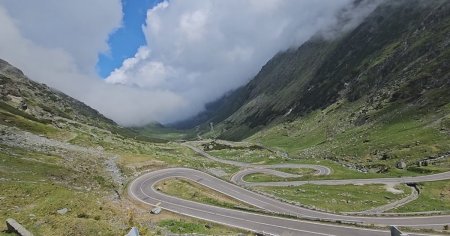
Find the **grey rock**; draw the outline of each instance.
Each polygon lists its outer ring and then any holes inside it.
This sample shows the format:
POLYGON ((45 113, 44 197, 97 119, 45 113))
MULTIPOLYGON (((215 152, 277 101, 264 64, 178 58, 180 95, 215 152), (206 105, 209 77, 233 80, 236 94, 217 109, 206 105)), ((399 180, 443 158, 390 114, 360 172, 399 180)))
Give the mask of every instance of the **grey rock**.
POLYGON ((158 206, 158 207, 153 208, 151 211, 151 213, 156 215, 160 213, 162 211, 161 207, 158 206))
POLYGON ((66 214, 69 210, 68 208, 64 208, 57 210, 58 215, 59 214, 62 215, 66 214))
POLYGON ((405 162, 404 161, 400 161, 396 163, 396 167, 399 169, 405 169, 407 166, 405 162))
POLYGON ((10 233, 16 233, 17 235, 24 236, 32 236, 34 235, 30 232, 23 226, 16 221, 16 220, 10 218, 6 220, 7 228, 7 232, 10 233))
POLYGON ((136 227, 132 227, 128 234, 124 235, 127 236, 139 236, 139 232, 137 228, 136 227))

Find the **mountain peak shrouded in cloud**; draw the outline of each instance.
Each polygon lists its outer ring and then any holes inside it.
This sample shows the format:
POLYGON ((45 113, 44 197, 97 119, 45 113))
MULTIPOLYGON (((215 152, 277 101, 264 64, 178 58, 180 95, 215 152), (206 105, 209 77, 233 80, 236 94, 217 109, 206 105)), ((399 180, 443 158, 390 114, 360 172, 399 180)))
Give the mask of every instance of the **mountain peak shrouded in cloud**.
POLYGON ((122 14, 120 1, 97 0, 93 1, 78 1, 70 6, 53 1, 31 7, 27 4, 0 0, 0 17, 2 24, 0 42, 0 57, 23 69, 30 78, 48 84, 88 104, 122 125, 143 125, 152 121, 171 122, 189 117, 201 111, 206 103, 218 98, 226 92, 241 86, 251 79, 268 60, 279 51, 298 46, 319 32, 328 38, 340 33, 342 29, 347 30, 355 26, 374 9, 379 1, 359 1, 357 6, 353 0, 295 1, 273 0, 231 0, 187 1, 179 0, 165 1, 148 10, 146 20, 142 27, 146 40, 146 45, 140 47, 134 57, 125 59, 121 67, 113 71, 104 82, 94 73, 97 55, 108 49, 107 41, 108 35, 120 26, 122 14), (48 14, 50 8, 57 15, 48 14))

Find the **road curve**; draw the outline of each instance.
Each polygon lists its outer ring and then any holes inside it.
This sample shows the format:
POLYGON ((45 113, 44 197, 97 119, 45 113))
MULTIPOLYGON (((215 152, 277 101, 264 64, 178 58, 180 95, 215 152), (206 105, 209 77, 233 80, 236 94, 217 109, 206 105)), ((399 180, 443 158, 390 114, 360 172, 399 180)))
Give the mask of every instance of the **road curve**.
POLYGON ((284 172, 275 170, 274 169, 260 168, 252 168, 248 169, 245 169, 240 171, 231 177, 231 182, 236 183, 248 183, 243 180, 243 177, 251 174, 260 173, 271 175, 283 178, 294 178, 303 176, 284 172))
POLYGON ((341 225, 326 224, 315 222, 289 219, 222 208, 190 201, 181 199, 163 194, 153 188, 156 183, 165 179, 177 177, 188 179, 220 192, 229 196, 267 211, 312 219, 316 219, 382 225, 417 226, 442 226, 450 223, 450 216, 403 217, 370 217, 348 216, 316 211, 289 204, 261 195, 197 170, 182 168, 169 168, 147 173, 137 178, 129 185, 128 192, 131 197, 143 203, 151 205, 160 204, 161 208, 174 212, 231 226, 258 232, 262 231, 278 235, 389 235, 386 231, 349 227, 341 225))

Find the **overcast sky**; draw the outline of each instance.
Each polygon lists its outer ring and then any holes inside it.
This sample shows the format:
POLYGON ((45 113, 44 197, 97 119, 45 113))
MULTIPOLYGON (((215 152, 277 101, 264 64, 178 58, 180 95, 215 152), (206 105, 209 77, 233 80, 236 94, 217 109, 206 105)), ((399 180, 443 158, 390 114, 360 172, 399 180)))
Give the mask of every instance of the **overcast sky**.
POLYGON ((351 8, 352 0, 193 0, 174 0, 142 6, 147 13, 141 22, 137 22, 144 45, 136 45, 136 53, 129 58, 119 58, 123 62, 104 79, 99 76, 96 67, 99 56, 111 54, 117 45, 131 43, 126 40, 109 45, 109 37, 131 25, 123 24, 123 18, 127 5, 118 0, 85 0, 71 1, 49 0, 34 1, 16 0, 0 0, 0 58, 4 59, 23 70, 30 78, 58 89, 86 103, 122 125, 143 125, 152 121, 171 122, 189 117, 201 111, 206 103, 218 98, 228 91, 243 85, 250 80, 269 59, 279 51, 298 46, 320 30, 329 38, 341 30, 336 30, 339 15, 345 15, 350 20, 343 26, 346 30, 357 24, 376 7, 374 1, 356 9, 351 8))

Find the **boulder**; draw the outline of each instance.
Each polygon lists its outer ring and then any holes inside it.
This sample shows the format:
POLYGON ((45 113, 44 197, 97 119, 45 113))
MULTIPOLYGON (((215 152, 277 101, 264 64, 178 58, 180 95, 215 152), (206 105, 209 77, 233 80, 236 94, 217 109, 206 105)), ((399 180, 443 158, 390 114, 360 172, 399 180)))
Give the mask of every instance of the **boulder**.
POLYGON ((137 228, 136 227, 132 227, 128 234, 124 235, 127 236, 139 236, 139 232, 137 228))
POLYGON ((19 106, 22 110, 27 110, 28 109, 28 105, 23 101, 22 101, 19 106))
POLYGON ((63 215, 67 213, 69 211, 68 208, 64 208, 57 210, 57 213, 61 215, 63 215))
POLYGON ((156 215, 160 213, 162 209, 160 207, 156 207, 152 209, 151 212, 151 213, 156 215))
POLYGON ((406 167, 406 163, 403 161, 399 161, 398 163, 397 161, 396 167, 399 169, 405 169, 406 167))
POLYGON ((9 219, 6 220, 7 228, 7 232, 10 233, 14 233, 21 236, 33 236, 33 234, 26 229, 14 219, 9 218, 9 219))

